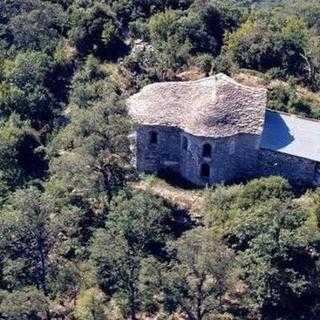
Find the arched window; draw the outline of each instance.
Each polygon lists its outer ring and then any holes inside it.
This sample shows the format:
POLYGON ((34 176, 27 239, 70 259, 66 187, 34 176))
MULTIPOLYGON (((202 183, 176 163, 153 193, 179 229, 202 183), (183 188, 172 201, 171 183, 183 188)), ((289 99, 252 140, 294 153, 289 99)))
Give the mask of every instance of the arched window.
POLYGON ((210 144, 208 143, 207 143, 203 145, 202 154, 202 156, 207 158, 211 158, 212 150, 212 148, 210 144))
POLYGON ((204 162, 201 166, 200 173, 201 177, 206 177, 206 178, 210 177, 210 168, 209 164, 205 163, 204 162))
POLYGON ((185 137, 183 137, 182 144, 182 148, 183 150, 187 150, 188 148, 188 139, 185 137))
POLYGON ((158 142, 158 133, 154 131, 151 131, 149 134, 149 140, 150 144, 157 144, 158 142))

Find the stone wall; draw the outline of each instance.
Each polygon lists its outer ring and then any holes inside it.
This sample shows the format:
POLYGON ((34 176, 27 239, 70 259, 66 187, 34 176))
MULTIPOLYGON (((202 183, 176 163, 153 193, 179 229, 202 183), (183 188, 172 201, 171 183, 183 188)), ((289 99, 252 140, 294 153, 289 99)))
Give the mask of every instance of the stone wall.
POLYGON ((188 147, 185 151, 182 147, 181 156, 181 160, 180 164, 182 176, 189 180, 195 184, 199 185, 223 183, 245 178, 256 174, 257 162, 257 147, 259 140, 258 136, 242 134, 231 137, 215 139, 214 138, 196 137, 186 133, 181 134, 188 139, 188 147), (201 177, 201 165, 206 162, 210 168, 210 177, 201 177), (202 157, 203 147, 206 143, 212 147, 211 157, 202 157))
POLYGON ((136 138, 136 164, 138 171, 142 171, 150 173, 156 173, 162 170, 168 170, 175 171, 188 180, 197 185, 203 185, 228 182, 246 177, 250 175, 254 176, 257 165, 257 159, 256 148, 259 142, 259 136, 244 134, 231 137, 218 139, 202 137, 198 137, 188 134, 177 128, 158 126, 142 126, 137 129, 136 138), (206 162, 210 168, 210 177, 201 177, 201 165, 206 162), (202 154, 204 144, 210 144, 211 148, 211 157, 203 157, 202 154), (150 141, 152 132, 157 134, 157 144, 150 141), (184 137, 187 142, 186 149, 183 145, 184 137))
POLYGON ((291 184, 299 186, 312 186, 315 182, 315 172, 316 162, 306 159, 273 151, 261 149, 258 154, 259 172, 259 176, 263 176, 278 175, 282 176, 288 180, 291 184))
POLYGON ((305 159, 277 152, 267 150, 259 149, 260 137, 255 135, 243 134, 225 138, 211 138, 194 136, 174 127, 154 126, 142 126, 137 129, 135 137, 136 165, 139 172, 156 173, 162 170, 175 172, 196 185, 201 185, 233 182, 239 180, 263 176, 278 175, 282 176, 289 180, 292 184, 299 185, 313 185, 315 177, 315 162, 305 159), (208 177, 201 176, 201 166, 205 163, 210 167, 210 173, 208 177), (211 147, 211 157, 203 157, 203 146, 208 143, 211 147), (156 144, 150 141, 152 132, 156 134, 157 138, 156 144))
POLYGON ((171 170, 179 171, 180 155, 180 129, 170 127, 150 126, 141 126, 137 129, 136 136, 136 166, 138 171, 152 173, 156 173, 163 169, 167 168, 171 170), (150 143, 151 132, 157 133, 157 143, 150 143))

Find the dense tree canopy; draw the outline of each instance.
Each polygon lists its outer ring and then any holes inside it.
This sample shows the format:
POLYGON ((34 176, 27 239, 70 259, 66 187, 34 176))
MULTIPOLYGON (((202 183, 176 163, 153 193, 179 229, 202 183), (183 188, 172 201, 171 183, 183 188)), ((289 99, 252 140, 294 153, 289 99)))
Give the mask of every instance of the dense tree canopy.
MULTIPOLYGON (((27 320, 62 319, 73 320, 144 319, 150 316, 159 319, 218 320, 318 320, 320 305, 319 259, 320 219, 320 190, 293 190, 286 181, 278 177, 264 178, 241 184, 194 191, 204 201, 194 218, 171 201, 166 201, 137 186, 138 175, 133 168, 134 157, 130 146, 134 125, 127 115, 125 99, 145 85, 156 81, 194 79, 220 72, 254 76, 268 87, 268 108, 320 119, 320 104, 317 93, 320 89, 320 3, 315 0, 136 0, 2 0, 0 7, 0 320, 27 320)), ((149 184, 155 183, 151 176, 149 184)))

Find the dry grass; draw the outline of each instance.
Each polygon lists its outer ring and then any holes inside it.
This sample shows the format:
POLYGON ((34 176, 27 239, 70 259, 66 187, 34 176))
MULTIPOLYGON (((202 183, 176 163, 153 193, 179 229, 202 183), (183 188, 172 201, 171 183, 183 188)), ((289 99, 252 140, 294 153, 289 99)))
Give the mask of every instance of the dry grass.
POLYGON ((149 192, 164 199, 173 205, 177 206, 188 211, 192 217, 197 218, 201 218, 203 210, 204 204, 204 190, 194 189, 186 189, 179 187, 171 185, 164 180, 154 176, 146 176, 145 178, 137 182, 132 183, 131 185, 134 189, 149 192))
POLYGON ((195 67, 191 67, 191 68, 176 75, 176 79, 178 80, 185 81, 193 81, 201 79, 205 77, 205 74, 198 69, 200 68, 195 67))
POLYGON ((265 88, 268 84, 267 80, 263 77, 263 74, 260 75, 262 76, 258 76, 256 72, 244 71, 234 74, 231 77, 240 83, 244 85, 252 87, 256 87, 265 88))

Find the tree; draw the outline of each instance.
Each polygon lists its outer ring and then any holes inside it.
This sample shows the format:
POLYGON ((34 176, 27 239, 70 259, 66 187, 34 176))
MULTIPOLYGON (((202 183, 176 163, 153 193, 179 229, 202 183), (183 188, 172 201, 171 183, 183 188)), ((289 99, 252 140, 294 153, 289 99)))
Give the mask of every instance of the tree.
POLYGON ((163 13, 159 13, 151 17, 150 22, 149 20, 148 26, 150 31, 150 35, 151 39, 155 42, 159 42, 168 41, 170 37, 174 31, 175 23, 178 19, 179 17, 175 11, 170 10, 163 13))
POLYGON ((313 318, 319 307, 316 302, 319 294, 319 280, 317 275, 319 271, 318 242, 320 236, 317 217, 316 194, 314 207, 307 208, 297 202, 286 181, 278 177, 271 177, 251 181, 247 185, 239 187, 233 187, 229 190, 222 187, 214 191, 209 192, 207 209, 209 216, 208 222, 213 228, 213 232, 226 240, 228 246, 234 250, 237 257, 236 269, 239 273, 239 282, 243 281, 245 289, 237 299, 248 319, 292 319, 313 318))
POLYGON ((69 37, 76 47, 81 55, 85 55, 89 53, 94 53, 102 57, 117 58, 119 54, 121 54, 125 47, 121 39, 121 34, 119 31, 119 26, 117 22, 110 13, 109 7, 97 1, 94 1, 86 4, 74 2, 70 9, 70 25, 71 27, 68 33, 69 37))
POLYGON ((146 252, 151 251, 155 248, 153 246, 161 245, 163 246, 170 230, 168 226, 172 218, 170 218, 170 212, 161 200, 147 193, 143 193, 143 192, 130 194, 130 192, 127 194, 123 193, 117 196, 111 203, 110 210, 106 224, 106 229, 111 231, 115 230, 123 235, 133 249, 134 248, 139 252, 146 252))
POLYGON ((10 83, 10 85, 4 96, 0 101, 0 106, 2 111, 6 116, 13 112, 19 114, 23 120, 29 120, 34 128, 38 129, 42 127, 53 118, 53 114, 55 107, 54 100, 49 90, 46 85, 46 77, 48 76, 52 62, 50 57, 46 53, 30 52, 20 53, 12 60, 7 60, 4 65, 4 83, 10 83))
POLYGON ((275 110, 283 111, 288 113, 301 114, 307 117, 318 118, 319 116, 310 103, 305 99, 299 97, 297 93, 297 88, 293 85, 280 84, 271 87, 268 91, 268 107, 275 110))
POLYGON ((89 55, 81 69, 75 74, 72 80, 71 86, 70 97, 70 103, 75 104, 81 108, 87 108, 92 106, 98 102, 106 99, 115 94, 114 89, 111 84, 108 73, 99 65, 99 61, 91 55, 89 55))
POLYGON ((228 37, 226 48, 227 53, 231 55, 233 61, 237 63, 240 67, 253 69, 261 71, 264 71, 274 67, 278 67, 281 63, 275 51, 274 36, 272 29, 263 21, 257 21, 253 19, 249 19, 241 25, 237 30, 228 37))
POLYGON ((126 183, 126 180, 132 170, 130 165, 131 155, 129 137, 128 137, 132 127, 131 122, 127 115, 126 107, 120 98, 111 87, 107 75, 98 68, 94 59, 89 57, 85 66, 76 76, 74 80, 74 90, 71 94, 71 101, 78 105, 71 105, 69 111, 70 123, 64 128, 59 133, 52 142, 52 155, 58 155, 62 153, 73 153, 74 157, 79 153, 79 158, 86 162, 92 172, 103 177, 102 184, 99 188, 104 188, 110 198, 113 190, 122 186, 126 183), (82 95, 75 93, 80 91, 82 95))
POLYGON ((161 201, 150 195, 142 193, 134 193, 130 195, 121 194, 114 200, 111 206, 105 229, 100 229, 95 232, 91 249, 91 260, 95 267, 100 285, 106 293, 114 294, 122 306, 124 314, 126 314, 132 319, 136 319, 136 315, 140 308, 142 303, 141 299, 142 291, 140 287, 140 279, 145 260, 149 252, 160 253, 159 248, 164 245, 169 217, 169 211, 161 201))
POLYGON ((239 1, 229 0, 224 1, 218 0, 214 1, 195 1, 187 17, 194 21, 197 21, 197 32, 194 32, 190 40, 193 45, 194 52, 202 52, 209 53, 216 56, 220 53, 223 43, 224 37, 228 32, 232 32, 239 26, 240 22, 246 11, 243 5, 239 1))
POLYGON ((307 53, 309 46, 309 41, 310 35, 305 23, 302 19, 291 17, 286 20, 284 25, 281 29, 275 40, 275 47, 277 51, 280 55, 281 59, 282 68, 284 68, 288 74, 293 75, 303 75, 306 79, 312 76, 307 74, 308 62, 307 53))
POLYGON ((164 303, 168 311, 179 310, 187 315, 188 319, 195 320, 207 319, 209 315, 216 316, 223 312, 223 300, 228 288, 228 282, 233 258, 233 254, 210 230, 202 229, 196 229, 185 234, 173 244, 172 249, 175 254, 175 258, 171 267, 165 276, 164 293, 165 299, 164 303))
POLYGON ((119 304, 122 308, 124 315, 128 315, 129 319, 135 320, 140 304, 138 287, 139 281, 139 275, 141 260, 141 256, 130 247, 130 245, 121 234, 106 232, 106 230, 100 229, 95 233, 91 250, 91 258, 96 269, 100 284, 103 290, 107 293, 115 295, 119 304))
POLYGON ((174 70, 186 64, 191 49, 190 42, 185 37, 183 38, 176 31, 179 21, 179 16, 175 11, 169 10, 162 13, 158 13, 151 17, 148 26, 151 40, 156 50, 155 53, 158 65, 160 70, 165 70, 169 68, 174 69, 174 70))
POLYGON ((296 319, 313 318, 318 311, 319 306, 316 302, 319 296, 318 259, 313 241, 319 238, 319 232, 307 213, 293 203, 276 200, 271 200, 241 216, 234 221, 236 232, 232 231, 232 238, 241 240, 241 245, 236 245, 240 250, 239 261, 242 272, 242 277, 248 285, 246 305, 250 307, 264 319, 272 319, 276 318, 287 319, 294 317, 296 319))
POLYGON ((41 291, 34 287, 25 287, 20 290, 16 290, 11 292, 7 292, 3 291, 0 294, 0 315, 2 319, 7 320, 40 320, 44 317, 48 317, 49 311, 49 305, 48 300, 41 291))
POLYGON ((280 15, 276 11, 272 12, 259 12, 250 16, 236 31, 229 35, 226 44, 226 52, 238 66, 265 72, 268 71, 272 76, 287 79, 292 76, 303 80, 303 82, 311 87, 318 83, 318 76, 319 64, 314 53, 318 51, 318 40, 307 27, 303 19, 293 16, 280 15))
POLYGON ((17 115, 13 115, 6 121, 4 120, 0 122, 0 173, 1 185, 0 189, 1 195, 1 203, 6 197, 8 192, 24 185, 31 180, 43 177, 46 169, 46 162, 43 153, 39 151, 37 151, 41 144, 37 135, 30 127, 28 122, 21 121, 17 115))
POLYGON ((46 203, 42 202, 42 197, 41 192, 34 188, 16 191, 10 198, 6 204, 2 209, 0 217, 0 225, 1 231, 0 243, 2 278, 2 287, 8 289, 19 289, 29 285, 35 286, 46 294, 48 293, 48 275, 50 267, 49 258, 49 254, 54 242, 54 237, 51 228, 49 217, 49 211, 46 203))
POLYGON ((20 10, 17 10, 16 15, 11 11, 9 6, 8 11, 12 14, 7 25, 7 42, 10 47, 9 51, 12 52, 31 50, 46 52, 52 51, 57 44, 59 39, 64 33, 66 26, 67 16, 60 5, 47 3, 42 1, 32 1, 28 0, 30 6, 26 5, 20 4, 20 10))
POLYGON ((80 293, 77 300, 75 311, 75 318, 78 320, 102 320, 106 319, 105 317, 104 306, 106 298, 103 292, 96 288, 92 288, 81 292, 80 293))
POLYGON ((249 182, 242 190, 242 192, 240 192, 237 204, 240 208, 244 209, 249 208, 257 204, 262 203, 270 199, 278 199, 284 201, 293 197, 293 193, 290 185, 287 180, 281 177, 277 176, 272 176, 265 178, 255 179, 249 182))

